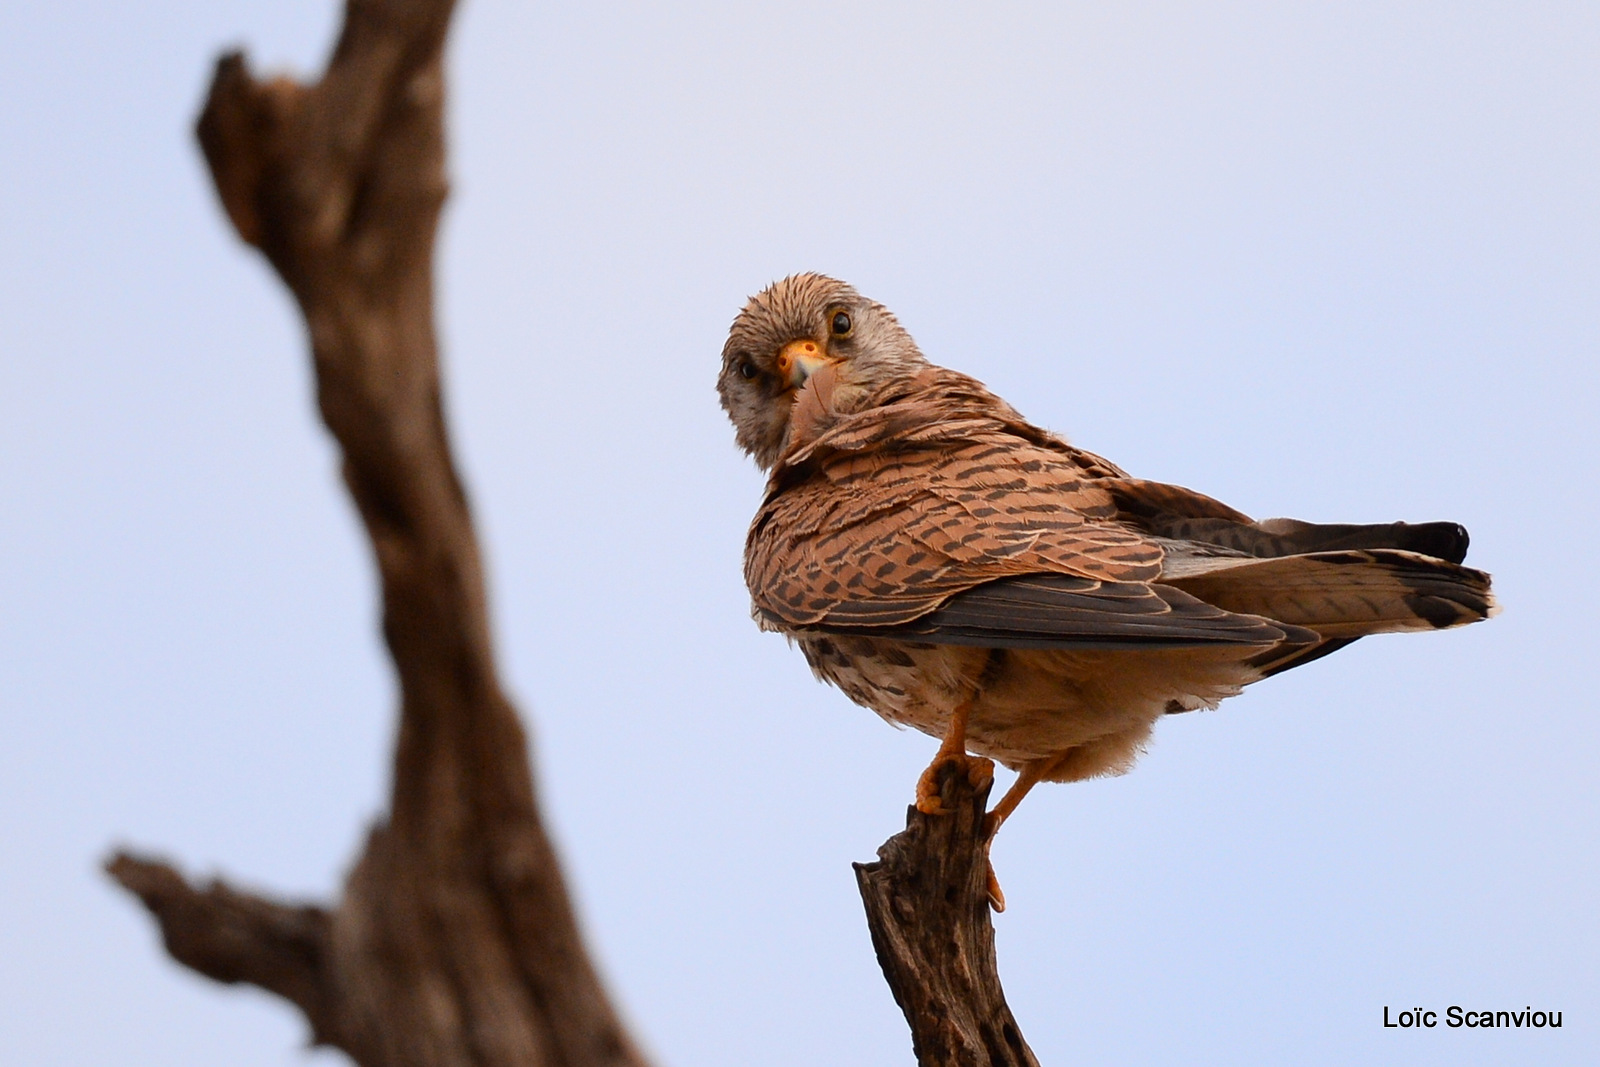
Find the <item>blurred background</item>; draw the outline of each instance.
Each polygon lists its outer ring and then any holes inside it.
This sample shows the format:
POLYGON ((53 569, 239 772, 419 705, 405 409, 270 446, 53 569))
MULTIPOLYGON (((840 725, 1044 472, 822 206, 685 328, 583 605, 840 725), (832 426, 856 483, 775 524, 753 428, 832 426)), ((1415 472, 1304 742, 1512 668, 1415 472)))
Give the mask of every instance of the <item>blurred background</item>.
MULTIPOLYGON (((979 376, 1029 416, 1144 477, 1187 484, 1256 515, 1327 521, 1461 520, 1474 535, 1470 562, 1494 572, 1504 615, 1465 632, 1372 639, 1206 712, 1168 719, 1131 776, 1035 791, 994 852, 1012 908, 997 920, 1001 972, 1021 1026, 1044 1064, 1593 1064, 1600 1055, 1595 660, 1600 391, 1600 9, 1585 3, 535 5, 469 0, 450 46, 453 196, 443 227, 441 324, 452 425, 489 558, 494 618, 509 686, 531 722, 543 796, 598 957, 638 1035, 664 1066, 911 1063, 908 1034, 873 959, 851 870, 897 829, 934 739, 897 731, 813 680, 798 653, 750 623, 739 557, 763 479, 736 450, 712 389, 724 330, 748 293, 799 269, 832 272, 895 309, 932 359, 979 376), (1383 1007, 1563 1010, 1557 1031, 1384 1030, 1383 1007)), ((13 1064, 333 1064, 291 1009, 262 993, 211 985, 167 961, 148 917, 97 870, 113 844, 131 844, 290 898, 332 899, 385 792, 396 688, 378 638, 373 569, 312 402, 302 326, 274 276, 225 226, 189 131, 219 49, 246 46, 258 71, 315 74, 334 36, 335 3, 63 0, 8 8, 0 41, 0 890, 0 1046, 13 1064)))

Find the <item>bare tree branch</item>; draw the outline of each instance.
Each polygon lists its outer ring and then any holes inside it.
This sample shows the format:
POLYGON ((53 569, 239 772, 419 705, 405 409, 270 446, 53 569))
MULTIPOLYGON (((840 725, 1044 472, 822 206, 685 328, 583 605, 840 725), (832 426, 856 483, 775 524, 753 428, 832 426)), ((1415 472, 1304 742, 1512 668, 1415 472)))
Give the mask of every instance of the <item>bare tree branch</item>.
MULTIPOLYGON (((343 475, 372 544, 382 585, 383 632, 400 680, 401 706, 389 818, 373 829, 335 908, 276 903, 215 882, 198 889, 164 863, 118 853, 106 869, 153 913, 172 958, 217 981, 251 983, 290 1000, 307 1016, 315 1043, 342 1048, 364 1067, 642 1067, 646 1062, 620 1024, 585 949, 553 848, 541 824, 523 729, 500 686, 489 632, 481 557, 443 422, 433 310, 433 244, 446 192, 442 57, 453 0, 348 0, 342 32, 324 75, 316 84, 254 79, 240 53, 221 58, 196 130, 224 208, 241 238, 262 251, 294 294, 308 327, 321 415, 343 451, 343 475)), ((954 817, 918 815, 858 875, 880 963, 911 1025, 919 1064, 1037 1067, 1004 1002, 995 968, 981 825, 987 789, 975 790, 962 774, 946 774, 940 786, 954 817)))
POLYGON ((321 986, 329 923, 327 911, 317 906, 285 906, 239 892, 218 880, 203 889, 192 888, 170 865, 123 852, 106 863, 107 873, 140 898, 160 924, 168 951, 179 962, 222 983, 250 983, 271 991, 296 1004, 309 1017, 318 1044, 331 1041, 321 1009, 327 998, 321 986))
POLYGON ((373 830, 336 908, 287 907, 215 884, 195 890, 170 868, 122 854, 107 866, 156 915, 173 958, 218 980, 251 982, 287 997, 307 1014, 316 1041, 341 1047, 362 1065, 537 1065, 634 1067, 645 1062, 616 1017, 585 949, 554 852, 539 817, 524 731, 499 682, 489 633, 481 558, 444 426, 433 316, 433 244, 446 191, 442 53, 452 0, 348 0, 342 32, 321 81, 306 86, 285 78, 258 83, 238 53, 220 59, 197 132, 224 207, 240 236, 265 254, 295 296, 307 322, 322 417, 344 451, 343 475, 373 545, 383 591, 383 631, 402 686, 390 818, 373 830))
POLYGON ((921 1067, 1039 1067, 1008 1008, 998 976, 989 901, 985 807, 992 780, 976 787, 953 761, 940 769, 940 794, 944 808, 953 814, 927 815, 910 806, 906 829, 881 846, 877 863, 855 865, 879 964, 912 1031, 914 1052, 921 1067))

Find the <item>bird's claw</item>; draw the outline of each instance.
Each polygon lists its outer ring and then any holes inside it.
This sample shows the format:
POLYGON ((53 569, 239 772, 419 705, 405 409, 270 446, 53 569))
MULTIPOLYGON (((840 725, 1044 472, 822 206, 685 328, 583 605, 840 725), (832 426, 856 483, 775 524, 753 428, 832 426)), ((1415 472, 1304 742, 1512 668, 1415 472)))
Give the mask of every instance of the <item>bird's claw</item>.
POLYGON ((997 878, 992 862, 986 858, 986 890, 989 903, 993 911, 997 913, 1003 913, 1006 908, 1005 896, 997 878))
POLYGON ((923 772, 917 783, 915 806, 919 812, 929 815, 952 814, 954 810, 945 806, 940 795, 940 772, 946 765, 953 765, 965 774, 970 785, 975 789, 984 789, 992 783, 994 776, 994 763, 989 758, 972 756, 964 752, 941 752, 923 772))

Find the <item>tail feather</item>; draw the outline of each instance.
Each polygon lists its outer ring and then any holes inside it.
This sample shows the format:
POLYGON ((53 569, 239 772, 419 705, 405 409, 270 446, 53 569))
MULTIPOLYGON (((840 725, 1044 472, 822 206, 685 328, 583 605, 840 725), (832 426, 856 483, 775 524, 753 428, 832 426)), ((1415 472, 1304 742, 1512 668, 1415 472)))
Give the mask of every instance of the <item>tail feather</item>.
POLYGON ((1214 557, 1199 565, 1192 559, 1182 576, 1163 577, 1162 581, 1223 609, 1307 627, 1327 638, 1347 639, 1382 632, 1427 631, 1482 621, 1496 610, 1487 574, 1432 556, 1396 549, 1371 549, 1316 552, 1278 558, 1214 557))

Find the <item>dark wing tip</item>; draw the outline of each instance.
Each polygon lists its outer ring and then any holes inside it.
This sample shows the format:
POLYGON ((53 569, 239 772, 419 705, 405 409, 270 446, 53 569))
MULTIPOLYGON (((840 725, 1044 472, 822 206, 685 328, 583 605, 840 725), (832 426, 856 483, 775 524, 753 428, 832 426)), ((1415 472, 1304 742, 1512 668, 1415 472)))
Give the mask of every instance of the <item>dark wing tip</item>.
POLYGON ((1462 563, 1466 556, 1470 541, 1468 532, 1462 524, 1451 522, 1435 522, 1419 524, 1399 524, 1403 532, 1395 547, 1457 564, 1462 563))

